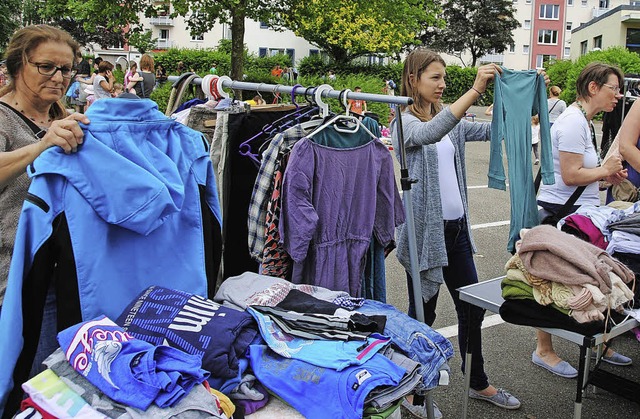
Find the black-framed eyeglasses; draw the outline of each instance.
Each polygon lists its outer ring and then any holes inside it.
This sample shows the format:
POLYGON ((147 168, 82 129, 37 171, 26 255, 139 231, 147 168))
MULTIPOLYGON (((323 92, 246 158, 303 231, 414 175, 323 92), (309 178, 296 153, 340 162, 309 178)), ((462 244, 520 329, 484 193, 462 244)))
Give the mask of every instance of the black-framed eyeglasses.
POLYGON ((51 63, 43 63, 33 62, 29 61, 30 64, 37 67, 39 74, 50 77, 53 77, 59 70, 63 78, 68 79, 72 78, 76 74, 76 70, 74 68, 67 66, 58 67, 51 63))

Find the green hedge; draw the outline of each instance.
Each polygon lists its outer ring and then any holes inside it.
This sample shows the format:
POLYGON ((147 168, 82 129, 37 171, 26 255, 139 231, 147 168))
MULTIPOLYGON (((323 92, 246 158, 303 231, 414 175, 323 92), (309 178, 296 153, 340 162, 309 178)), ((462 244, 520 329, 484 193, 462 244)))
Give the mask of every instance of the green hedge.
POLYGON ((582 70, 588 63, 597 61, 618 66, 622 70, 624 74, 636 74, 640 73, 640 56, 634 52, 629 52, 626 48, 620 47, 614 47, 599 51, 594 51, 584 55, 574 62, 567 60, 552 61, 546 70, 551 80, 551 85, 558 85, 563 91, 560 97, 568 103, 574 102, 576 96, 576 82, 579 75, 582 70))

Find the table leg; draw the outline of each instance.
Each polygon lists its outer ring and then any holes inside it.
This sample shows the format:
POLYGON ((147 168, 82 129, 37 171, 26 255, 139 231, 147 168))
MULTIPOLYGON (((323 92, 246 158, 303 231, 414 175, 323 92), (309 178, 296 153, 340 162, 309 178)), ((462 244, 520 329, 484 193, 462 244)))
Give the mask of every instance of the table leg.
MULTIPOLYGON (((470 375, 472 360, 472 352, 470 342, 470 328, 471 322, 467 320, 466 348, 465 359, 464 389, 463 389, 464 393, 462 397, 463 403, 462 414, 462 418, 467 419, 469 397, 470 381, 470 375)), ((466 303, 467 319, 471 319, 471 304, 466 303)))
POLYGON ((425 397, 427 416, 428 419, 434 419, 435 417, 433 405, 433 396, 431 391, 428 391, 425 397))
POLYGON ((590 343, 584 342, 580 347, 580 353, 578 373, 576 388, 576 397, 574 407, 574 419, 581 419, 582 404, 583 388, 585 383, 587 379, 588 371, 585 367, 586 367, 586 363, 587 349, 591 350, 590 349, 590 343))

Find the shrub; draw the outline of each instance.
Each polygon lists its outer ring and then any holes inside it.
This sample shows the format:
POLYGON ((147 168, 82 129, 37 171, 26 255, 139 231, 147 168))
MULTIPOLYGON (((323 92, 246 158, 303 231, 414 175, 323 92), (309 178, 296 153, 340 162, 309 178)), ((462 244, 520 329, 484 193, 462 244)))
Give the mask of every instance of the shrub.
POLYGON ((622 72, 626 74, 631 73, 640 73, 640 56, 634 52, 630 52, 622 47, 614 47, 604 50, 591 52, 579 58, 567 72, 566 82, 565 87, 561 95, 562 99, 569 103, 573 102, 576 97, 576 82, 579 75, 582 70, 588 63, 597 61, 617 66, 621 68, 622 72))
POLYGON ((570 60, 552 60, 548 66, 545 70, 550 80, 550 86, 558 85, 562 90, 566 89, 567 82, 566 81, 568 72, 573 66, 573 62, 570 60))

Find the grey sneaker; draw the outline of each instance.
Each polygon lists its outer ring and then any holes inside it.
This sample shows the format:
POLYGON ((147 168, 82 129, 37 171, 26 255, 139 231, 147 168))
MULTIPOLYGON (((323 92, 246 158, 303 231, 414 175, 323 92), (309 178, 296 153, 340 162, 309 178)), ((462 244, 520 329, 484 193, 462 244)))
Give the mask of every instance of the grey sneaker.
POLYGON ((520 401, 515 397, 503 389, 498 387, 497 392, 493 397, 485 396, 479 393, 472 389, 469 389, 469 397, 480 400, 486 401, 491 403, 499 407, 511 410, 518 409, 521 405, 520 401))
MULTIPOLYGON (((421 419, 428 419, 426 404, 418 405, 414 405, 405 398, 403 398, 401 405, 411 413, 412 415, 421 419)), ((434 401, 433 406, 435 419, 442 419, 443 415, 434 401)))

